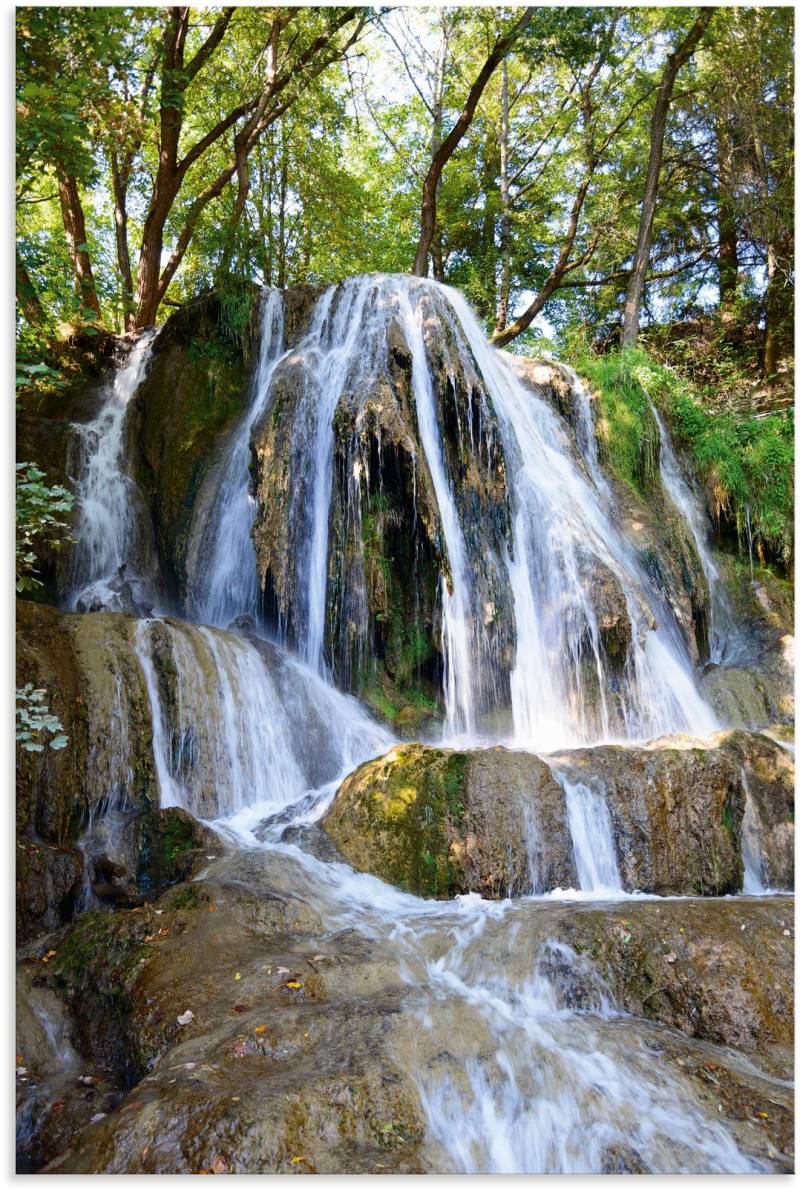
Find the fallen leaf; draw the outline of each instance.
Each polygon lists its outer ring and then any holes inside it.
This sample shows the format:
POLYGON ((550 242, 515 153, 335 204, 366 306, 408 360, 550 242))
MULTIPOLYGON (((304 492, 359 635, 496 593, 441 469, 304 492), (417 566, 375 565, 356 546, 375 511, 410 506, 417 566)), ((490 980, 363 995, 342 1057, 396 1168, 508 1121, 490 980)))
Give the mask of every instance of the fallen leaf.
POLYGON ((293 1156, 290 1163, 294 1165, 299 1164, 303 1164, 312 1172, 316 1173, 316 1168, 308 1159, 302 1156, 293 1156))
POLYGON ((242 1004, 236 1004, 233 1008, 233 1012, 240 1014, 249 1011, 249 1006, 242 1004))
POLYGON ((238 981, 241 980, 241 973, 237 971, 234 976, 234 980, 238 981))
POLYGON ((217 911, 217 907, 215 903, 209 903, 208 908, 208 912, 212 913, 217 911))
POLYGON ((770 1118, 767 1112, 761 1111, 758 1114, 760 1118, 765 1120, 770 1118))
POLYGON ((262 1024, 256 1027, 254 1031, 256 1034, 264 1034, 267 1030, 267 1026, 262 1024))
POLYGON ((301 983, 295 980, 286 981, 285 985, 287 988, 298 989, 302 987, 301 983))
POLYGON ((56 951, 51 949, 46 954, 42 956, 41 960, 43 963, 47 963, 51 957, 56 956, 56 951))
POLYGON ((194 1015, 191 1010, 187 1010, 177 1017, 177 1023, 181 1026, 189 1025, 194 1019, 194 1015))

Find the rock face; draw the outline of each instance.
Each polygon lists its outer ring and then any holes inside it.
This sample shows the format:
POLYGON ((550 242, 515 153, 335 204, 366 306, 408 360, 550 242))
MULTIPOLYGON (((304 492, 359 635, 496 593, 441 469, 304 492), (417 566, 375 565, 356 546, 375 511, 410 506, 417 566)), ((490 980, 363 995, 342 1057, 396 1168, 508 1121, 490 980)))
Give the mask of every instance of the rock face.
POLYGON ((731 733, 724 746, 729 753, 742 767, 748 792, 753 801, 764 869, 763 880, 771 888, 790 889, 794 887, 794 796, 795 774, 794 755, 774 740, 764 735, 740 732, 731 733))
POLYGON ((30 753, 18 748, 16 802, 18 939, 23 942, 72 919, 81 898, 95 895, 107 903, 136 903, 136 898, 187 877, 203 850, 219 850, 219 840, 182 809, 159 810, 152 741, 152 725, 148 695, 134 647, 135 619, 117 614, 70 615, 20 599, 17 603, 17 682, 48 690, 52 712, 58 716, 69 739, 63 750, 30 753))
POLYGON ((763 826, 761 844, 775 887, 792 888, 793 766, 787 753, 767 737, 725 732, 704 746, 669 739, 645 748, 602 746, 550 756, 548 760, 502 749, 456 752, 415 745, 396 748, 378 760, 368 762, 344 781, 322 825, 349 863, 421 896, 446 897, 473 890, 491 898, 578 885, 563 785, 579 783, 598 792, 608 809, 622 888, 661 895, 718 895, 740 891, 743 881, 742 826, 748 787, 756 803, 763 826))
POLYGON ((218 880, 174 889, 159 904, 160 916, 151 911, 113 918, 92 914, 81 920, 48 967, 48 976, 69 1004, 91 1005, 93 1025, 79 1036, 84 1052, 124 1073, 128 1084, 136 1083, 124 1113, 107 1117, 71 1139, 50 1171, 183 1173, 218 1172, 424 1172, 418 1153, 425 1129, 415 1089, 387 1053, 386 1036, 400 1007, 395 974, 390 971, 354 938, 341 942, 319 938, 323 926, 313 912, 271 890, 239 858, 232 883, 218 880))
POLYGON ((543 887, 574 885, 574 872, 561 790, 546 764, 535 756, 498 749, 485 752, 456 752, 409 744, 392 750, 386 756, 359 767, 340 787, 333 806, 321 824, 349 863, 359 871, 369 871, 419 896, 447 897, 474 890, 487 897, 502 897, 531 891, 527 839, 533 832, 539 840, 538 869, 543 887))
POLYGON ((623 888, 662 895, 734 893, 742 886, 741 835, 744 801, 740 767, 722 747, 634 749, 610 746, 572 751, 552 759, 570 780, 581 781, 601 792, 610 814, 623 888))
MULTIPOLYGON (((333 437, 327 578, 330 596, 326 626, 326 646, 337 681, 382 708, 392 720, 412 693, 423 694, 431 711, 440 680, 440 585, 451 582, 438 502, 421 437, 412 379, 414 346, 407 339, 401 317, 370 319, 387 299, 377 278, 365 311, 358 312, 358 287, 348 282, 331 299, 329 321, 346 333, 349 319, 363 319, 364 351, 348 360, 345 376, 318 362, 331 348, 327 321, 290 343, 293 348, 273 374, 271 406, 253 434, 258 510, 253 534, 261 579, 268 601, 293 639, 303 639, 309 614, 305 598, 310 490, 321 464, 316 452, 318 424, 332 385, 336 404, 329 412, 333 437)), ((476 603, 486 610, 484 651, 495 669, 506 672, 511 659, 511 616, 497 564, 510 521, 503 458, 494 414, 482 386, 448 337, 431 294, 422 299, 423 336, 431 368, 433 406, 456 503, 470 526, 465 543, 476 584, 476 603), (478 523, 491 524, 491 542, 479 536, 478 523)))

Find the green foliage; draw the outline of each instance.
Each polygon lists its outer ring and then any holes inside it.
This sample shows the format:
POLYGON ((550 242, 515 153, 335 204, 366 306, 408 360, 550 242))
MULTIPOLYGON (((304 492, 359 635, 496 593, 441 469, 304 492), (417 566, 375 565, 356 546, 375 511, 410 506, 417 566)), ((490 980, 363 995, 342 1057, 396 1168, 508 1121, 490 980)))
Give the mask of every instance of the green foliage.
POLYGON ((16 739, 27 752, 43 752, 46 741, 50 748, 57 751, 66 746, 68 738, 59 719, 52 713, 45 701, 47 694, 44 689, 35 689, 30 682, 16 689, 16 739))
POLYGON ((55 549, 59 549, 65 538, 65 532, 70 527, 60 514, 70 513, 73 506, 73 495, 61 485, 49 487, 44 483, 44 474, 34 463, 24 462, 16 465, 16 588, 18 592, 33 589, 42 585, 36 577, 36 546, 41 543, 55 549))
MULTIPOLYGON (((677 444, 685 449, 703 482, 711 511, 718 523, 728 521, 734 525, 742 549, 747 548, 749 534, 762 562, 767 559, 789 566, 793 558, 794 496, 794 454, 792 418, 782 413, 749 419, 727 409, 709 410, 692 384, 639 348, 597 357, 583 356, 576 365, 599 389, 605 427, 600 422, 598 430, 608 463, 618 476, 637 487, 643 452, 650 459, 650 447, 636 449, 637 434, 642 434, 649 401, 653 401, 666 416, 677 444)), ((647 463, 651 473, 656 463, 647 463)))
POLYGON ((600 415, 597 419, 597 432, 602 460, 619 479, 628 484, 640 495, 645 496, 652 490, 658 474, 659 433, 646 391, 641 382, 643 352, 629 352, 620 354, 597 356, 584 355, 575 363, 579 371, 590 379, 600 395, 600 415))

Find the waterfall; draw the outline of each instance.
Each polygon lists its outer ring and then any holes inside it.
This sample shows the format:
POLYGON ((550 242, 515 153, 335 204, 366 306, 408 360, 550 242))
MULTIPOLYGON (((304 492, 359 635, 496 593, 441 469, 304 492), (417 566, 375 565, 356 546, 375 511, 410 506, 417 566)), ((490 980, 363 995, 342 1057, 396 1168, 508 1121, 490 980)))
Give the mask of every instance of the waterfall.
POLYGON ((123 460, 124 437, 129 406, 146 375, 157 331, 148 329, 141 334, 107 385, 99 411, 90 423, 73 423, 78 456, 69 462, 78 471, 73 481, 77 497, 76 543, 70 559, 68 605, 70 609, 103 607, 109 610, 133 610, 129 604, 153 599, 154 558, 151 526, 142 496, 134 480, 125 472, 123 460))
POLYGON ((504 359, 489 346, 471 310, 459 292, 439 287, 452 313, 448 321, 451 329, 475 361, 499 418, 516 512, 508 568, 517 631, 516 662, 510 679, 516 744, 546 751, 591 737, 655 735, 668 730, 706 734, 716 728, 716 720, 697 689, 685 645, 667 607, 654 590, 628 544, 619 535, 602 506, 599 492, 586 480, 571 453, 568 438, 553 410, 524 386, 504 359), (595 613, 586 591, 582 561, 588 557, 603 565, 619 581, 632 627, 632 661, 622 702, 622 723, 613 721, 602 696, 607 684, 595 613), (602 695, 594 723, 587 714, 588 694, 584 668, 588 664, 602 695))
POLYGON ((179 805, 201 819, 229 818, 244 811, 257 822, 300 800, 304 793, 343 776, 363 760, 387 750, 392 737, 370 719, 355 701, 327 687, 317 676, 266 644, 263 654, 251 640, 210 628, 186 625, 176 621, 152 619, 137 622, 134 645, 145 680, 151 710, 154 759, 162 807, 179 805))
POLYGON ((260 593, 251 534, 256 505, 250 490, 251 435, 254 426, 267 408, 271 391, 270 381, 276 365, 283 354, 283 297, 279 290, 269 289, 261 297, 261 328, 258 363, 253 381, 250 406, 230 436, 212 473, 213 486, 210 499, 198 501, 199 513, 192 525, 189 557, 188 603, 194 618, 199 622, 224 627, 241 615, 258 616, 260 593))
POLYGON ((369 484, 369 460, 360 457, 358 435, 369 400, 380 402, 396 335, 407 349, 420 461, 433 489, 442 557, 439 592, 446 740, 487 738, 482 718, 505 696, 496 653, 482 626, 486 590, 478 597, 479 568, 487 564, 513 619, 514 659, 509 676, 514 745, 547 751, 600 739, 650 737, 670 730, 705 735, 719 726, 696 686, 687 645, 670 607, 613 521, 610 494, 597 459, 588 393, 576 385, 579 461, 570 434, 545 399, 525 386, 502 355, 490 347, 463 297, 441 285, 417 278, 374 275, 354 278, 326 290, 315 305, 309 329, 293 349, 264 369, 258 401, 263 406, 272 398, 263 389, 289 393, 288 477, 281 480, 288 557, 284 567, 279 628, 317 672, 326 672, 326 633, 335 602, 345 632, 364 647, 368 628, 361 521, 362 482, 369 484), (491 418, 496 417, 505 458, 503 481, 509 493, 512 523, 497 551, 489 542, 490 525, 472 519, 445 446, 444 424, 455 415, 463 466, 470 466, 491 418), (615 584, 631 627, 629 655, 623 675, 611 674, 587 576, 594 569, 615 584), (330 586, 333 474, 339 421, 346 410, 356 428, 347 449, 346 568, 338 592, 330 586), (464 428, 455 408, 457 380, 435 383, 436 352, 451 351, 479 404, 476 418, 464 428))
POLYGON ((475 730, 475 716, 470 621, 475 618, 471 606, 469 573, 462 533, 451 483, 446 473, 444 454, 423 335, 420 306, 413 309, 408 290, 397 287, 396 293, 402 329, 412 353, 412 382, 421 441, 434 485, 451 572, 452 589, 443 577, 440 589, 442 605, 442 650, 445 662, 444 688, 446 713, 445 734, 450 737, 462 733, 468 736, 475 730))
POLYGON ((748 895, 764 895, 768 890, 763 881, 764 873, 764 862, 761 843, 762 829, 760 818, 749 787, 746 770, 742 767, 742 784, 745 791, 745 808, 741 827, 742 853, 744 871, 742 892, 748 895))
POLYGON ((572 781, 554 772, 564 789, 566 808, 580 890, 599 895, 618 895, 623 891, 617 863, 612 826, 609 812, 603 796, 580 781, 572 781))
POLYGON ((735 645, 733 615, 720 574, 711 550, 708 519, 701 502, 686 480, 673 446, 671 438, 660 414, 652 401, 650 406, 658 427, 660 439, 659 472, 665 492, 689 530, 709 589, 710 610, 709 621, 709 660, 718 664, 724 662, 735 645))

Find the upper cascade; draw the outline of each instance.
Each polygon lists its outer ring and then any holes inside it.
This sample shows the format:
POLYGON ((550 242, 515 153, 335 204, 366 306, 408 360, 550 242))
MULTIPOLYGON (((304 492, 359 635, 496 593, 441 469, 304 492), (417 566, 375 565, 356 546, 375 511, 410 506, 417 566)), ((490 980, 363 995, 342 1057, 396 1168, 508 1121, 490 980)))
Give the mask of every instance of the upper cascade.
MULTIPOLYGON (((242 618, 295 651, 318 673, 377 707, 405 705, 430 729, 440 707, 444 738, 460 743, 499 740, 543 751, 612 739, 648 738, 674 731, 706 736, 720 726, 694 679, 698 661, 720 659, 727 607, 705 534, 702 510, 691 495, 660 419, 663 497, 684 527, 669 559, 671 543, 642 541, 631 534, 630 509, 601 467, 589 391, 570 369, 518 360, 492 348, 462 295, 438 282, 402 275, 365 275, 316 291, 263 291, 253 323, 258 344, 250 379, 213 433, 180 438, 181 418, 198 417, 195 382, 183 384, 176 399, 193 404, 167 431, 182 449, 181 488, 171 491, 169 454, 155 455, 148 373, 180 362, 180 334, 191 342, 191 320, 141 336, 103 393, 95 420, 80 427, 79 527, 66 595, 68 607, 174 611, 197 623, 225 627, 242 618), (123 441, 138 434, 150 453, 123 467, 123 441), (714 656, 703 655, 709 627, 714 656), (146 476, 146 493, 133 479, 146 476)), ((202 353, 195 351, 186 361, 197 372, 202 353)))
POLYGON ((279 359, 263 371, 263 390, 253 397, 261 418, 251 418, 257 501, 253 538, 272 625, 316 668, 357 693, 368 688, 380 666, 405 680, 427 676, 443 694, 447 738, 511 736, 516 744, 543 749, 605 738, 644 737, 675 730, 706 734, 718 726, 693 681, 694 645, 673 606, 619 526, 612 495, 591 449, 591 411, 581 382, 573 380, 583 433, 574 434, 548 401, 544 386, 524 380, 510 360, 490 346, 462 295, 436 282, 405 276, 369 275, 350 279, 321 293, 304 328, 279 359))

